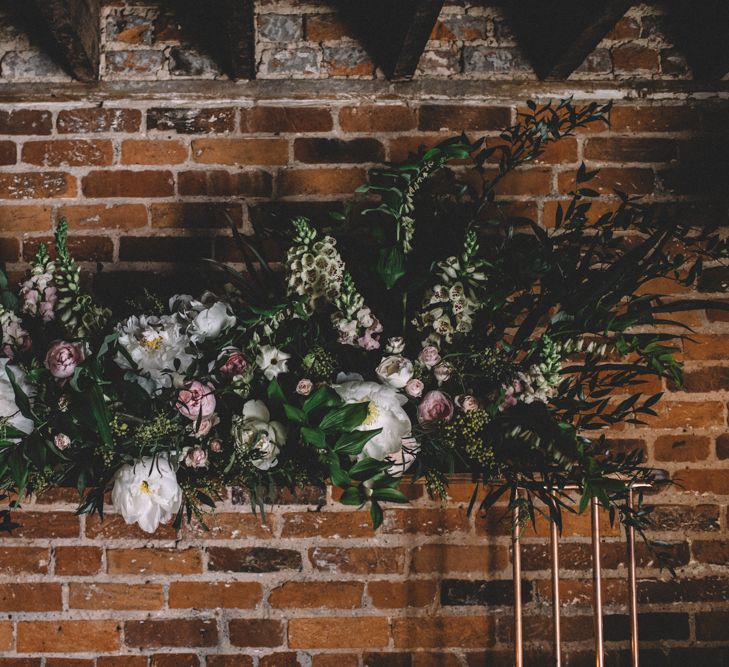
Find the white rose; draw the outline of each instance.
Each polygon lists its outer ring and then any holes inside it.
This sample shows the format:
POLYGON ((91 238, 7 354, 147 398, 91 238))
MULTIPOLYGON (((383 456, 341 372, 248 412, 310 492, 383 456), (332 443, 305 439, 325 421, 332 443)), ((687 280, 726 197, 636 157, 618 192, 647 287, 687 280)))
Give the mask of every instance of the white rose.
POLYGON ((440 385, 449 380, 452 374, 453 368, 451 365, 446 362, 442 362, 438 364, 433 368, 434 376, 438 383, 440 385))
MULTIPOLYGON (((15 400, 15 394, 7 373, 7 367, 10 360, 3 357, 0 361, 0 418, 8 418, 8 423, 15 428, 25 433, 29 433, 33 431, 34 427, 33 421, 23 416, 20 412, 15 400)), ((17 366, 12 366, 11 369, 16 382, 26 395, 32 396, 33 392, 32 388, 26 379, 25 374, 22 369, 17 366)))
POLYGON ((368 414, 363 423, 358 426, 355 430, 366 431, 381 428, 381 432, 368 441, 360 456, 368 456, 377 460, 384 460, 402 449, 402 439, 410 435, 411 429, 411 421, 402 407, 408 400, 392 388, 374 382, 348 381, 333 387, 346 404, 368 402, 368 414))
POLYGON ((398 355, 384 357, 376 369, 376 373, 383 383, 387 384, 392 387, 398 389, 404 388, 413 376, 413 364, 410 360, 398 355))
POLYGON ((120 512, 127 524, 136 522, 143 531, 153 533, 161 523, 166 523, 178 513, 182 503, 182 491, 177 481, 176 474, 167 458, 163 456, 156 457, 144 457, 133 465, 123 465, 116 474, 112 493, 112 504, 116 511, 120 512))
POLYGON ((209 339, 214 339, 221 335, 224 330, 232 326, 236 323, 236 318, 231 314, 227 305, 222 302, 216 302, 211 307, 201 310, 194 318, 189 329, 190 336, 192 343, 199 343, 209 339))
POLYGON ((286 429, 280 422, 270 421, 270 414, 265 404, 259 400, 248 400, 243 407, 243 415, 233 417, 232 435, 236 448, 243 453, 252 452, 258 457, 251 461, 252 465, 262 470, 267 470, 278 464, 277 457, 280 451, 280 446, 286 441, 286 429))

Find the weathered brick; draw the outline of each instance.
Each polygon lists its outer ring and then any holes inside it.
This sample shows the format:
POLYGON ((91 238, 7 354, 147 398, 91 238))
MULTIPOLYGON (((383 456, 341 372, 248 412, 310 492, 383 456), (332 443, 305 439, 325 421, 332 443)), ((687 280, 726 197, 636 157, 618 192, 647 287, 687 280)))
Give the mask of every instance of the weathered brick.
POLYGON ((729 458, 729 434, 722 434, 717 437, 715 446, 717 458, 724 460, 729 458))
POLYGON ((200 667, 200 659, 197 655, 189 653, 179 653, 167 653, 157 654, 150 657, 150 667, 200 667))
POLYGON ((368 548, 360 547, 349 548, 331 547, 311 547, 308 554, 310 562, 316 570, 340 573, 363 574, 381 574, 400 573, 404 571, 406 555, 405 550, 400 548, 372 547, 368 548))
POLYGON ((414 580, 402 582, 384 580, 368 582, 367 593, 371 600, 373 606, 379 608, 397 609, 411 607, 426 607, 431 605, 435 599, 437 588, 435 580, 414 580))
POLYGON ((379 162, 384 160, 384 146, 375 139, 369 138, 353 139, 349 140, 320 138, 296 138, 294 142, 294 158, 301 162, 314 164, 379 162))
MULTIPOLYGON (((675 141, 670 139, 623 137, 592 137, 585 141, 584 154, 585 159, 610 162, 668 162, 677 158, 677 146, 675 141)), ((561 141, 554 145, 560 145, 561 141)))
POLYGON ((58 208, 58 218, 67 218, 70 229, 132 229, 147 226, 147 208, 142 204, 121 204, 117 205, 101 204, 91 205, 66 205, 58 208))
POLYGON ((611 130, 618 132, 622 131, 643 132, 679 132, 697 129, 699 125, 699 114, 695 108, 688 106, 622 106, 618 105, 613 108, 610 113, 611 130))
MULTIPOLYGON (((446 579, 441 583, 441 602, 442 606, 503 605, 513 605, 513 583, 509 580, 468 580, 446 579)), ((526 580, 522 585, 522 599, 525 604, 532 600, 532 585, 526 580)))
MULTIPOLYGON (((579 185, 594 190, 603 195, 611 195, 618 191, 628 194, 647 194, 653 191, 655 180, 654 172, 650 169, 644 168, 619 168, 607 167, 600 170, 596 177, 579 185)), ((567 193, 575 190, 577 186, 575 179, 575 171, 559 172, 558 179, 558 188, 561 193, 567 193)))
POLYGON ((158 107, 148 109, 146 118, 147 130, 174 131, 181 134, 226 133, 234 131, 235 126, 235 109, 228 107, 204 108, 180 108, 158 107))
POLYGON ((163 170, 159 171, 146 170, 142 171, 118 170, 116 171, 92 171, 82 178, 82 186, 83 194, 87 197, 109 198, 126 197, 162 197, 174 195, 174 178, 171 172, 163 170))
POLYGON ((399 648, 445 648, 449 647, 474 648, 484 647, 493 641, 494 628, 491 619, 481 616, 441 616, 443 617, 397 618, 393 620, 393 634, 395 646, 399 648))
POLYGON ((721 528, 719 522, 720 512, 719 506, 710 504, 688 505, 656 504, 650 517, 657 530, 680 531, 717 531, 721 528))
POLYGON ((348 511, 344 512, 327 512, 313 513, 309 512, 293 513, 287 513, 283 515, 283 526, 281 536, 285 538, 312 537, 316 536, 321 538, 334 537, 346 538, 351 537, 370 537, 373 533, 371 521, 368 513, 348 511))
POLYGON ((169 608, 230 608, 235 609, 252 608, 258 605, 262 598, 262 588, 260 583, 254 582, 210 582, 178 581, 170 584, 169 593, 169 608))
POLYGON ((197 619, 152 619, 137 621, 128 620, 124 622, 124 629, 125 645, 143 649, 167 647, 203 647, 216 646, 218 639, 218 633, 215 621, 211 619, 195 618, 197 619))
POLYGON ((616 72, 632 72, 644 70, 649 71, 657 71, 659 68, 659 52, 653 48, 639 45, 629 44, 625 44, 612 49, 613 64, 616 72))
POLYGON ((352 37, 351 28, 343 18, 337 14, 312 14, 307 16, 305 26, 307 41, 319 42, 340 40, 345 37, 352 37))
POLYGON ((414 549, 412 555, 412 568, 415 572, 426 573, 439 572, 443 573, 456 572, 491 572, 504 569, 508 564, 508 555, 506 547, 499 545, 468 545, 446 544, 425 544, 414 549))
POLYGON ((250 648, 267 647, 274 647, 282 645, 284 641, 284 631, 282 621, 263 619, 232 619, 229 623, 229 633, 231 645, 250 648))
POLYGON ((195 574, 202 572, 202 563, 200 550, 192 548, 178 550, 153 548, 135 549, 107 549, 107 568, 109 574, 195 574))
POLYGON ((47 167, 72 166, 107 166, 112 164, 113 158, 113 148, 110 140, 79 140, 31 141, 23 145, 21 156, 22 162, 47 167))
POLYGON ((233 197, 238 196, 263 197, 270 196, 272 189, 272 179, 269 173, 261 171, 250 171, 234 173, 219 170, 215 171, 185 171, 178 174, 178 189, 180 195, 187 196, 233 197))
POLYGON ((54 548, 55 570, 55 575, 66 576, 75 576, 79 575, 84 576, 97 574, 101 569, 102 549, 96 546, 58 546, 54 548))
POLYGON ((414 129, 416 125, 416 115, 414 109, 406 105, 367 105, 342 107, 339 112, 339 123, 342 130, 346 132, 360 132, 367 133, 405 131, 414 129))
POLYGON ((57 119, 57 131, 62 134, 91 133, 129 133, 140 130, 142 116, 140 111, 135 109, 88 108, 80 109, 60 110, 57 119))
POLYGON ((0 571, 7 575, 26 574, 47 574, 50 558, 48 548, 23 546, 24 547, 8 547, 2 546, 0 549, 0 571))
POLYGON ((253 667, 253 658, 244 654, 218 655, 210 654, 206 657, 207 663, 207 667, 253 667))
MULTIPOLYGON (((682 613, 640 613, 638 617, 638 635, 642 641, 676 640, 689 639, 689 619, 688 614, 682 613)), ((606 641, 624 641, 630 639, 630 618, 626 615, 607 614, 604 618, 604 633, 606 641)))
POLYGON ((390 634, 388 619, 384 617, 373 616, 348 618, 341 616, 335 617, 293 618, 288 621, 288 645, 292 648, 365 648, 383 647, 388 644, 390 634))
POLYGON ((57 583, 4 583, 0 589, 0 611, 7 612, 39 612, 58 611, 62 609, 61 592, 61 585, 57 583))
POLYGON ((285 165, 288 161, 288 142, 281 139, 271 139, 206 138, 192 140, 192 155, 195 162, 203 164, 249 165, 285 165))
POLYGON ((52 121, 51 112, 44 110, 19 109, 10 111, 0 110, 0 135, 49 135, 52 131, 52 121))
POLYGON ((22 511, 13 514, 13 521, 21 525, 8 533, 3 532, 3 540, 14 538, 69 538, 78 537, 80 530, 78 517, 71 512, 49 512, 22 511))
POLYGON ((281 585, 271 591, 268 602, 273 608, 330 608, 353 609, 361 606, 364 587, 363 583, 353 582, 296 582, 290 581, 281 585))
POLYGON ((182 142, 171 140, 136 139, 129 139, 122 142, 121 163, 128 165, 164 165, 179 164, 186 161, 188 153, 187 147, 182 142))
POLYGON ((23 205, 5 204, 0 207, 0 229, 6 232, 21 231, 21 232, 36 231, 50 231, 51 227, 51 222, 52 208, 48 205, 23 205))
POLYGON ((392 509, 386 513, 382 528, 383 532, 397 534, 413 534, 418 533, 426 535, 439 535, 470 530, 470 522, 465 508, 428 509, 422 508, 414 509, 392 509))
POLYGON ((72 197, 76 195, 77 186, 75 177, 67 173, 52 171, 39 172, 0 173, 0 199, 20 200, 25 199, 64 198, 72 197))
POLYGON ((188 202, 184 203, 154 203, 150 205, 151 227, 168 228, 208 228, 227 227, 231 222, 240 227, 242 220, 242 207, 238 204, 222 204, 188 202))
POLYGON ((107 652, 118 650, 120 643, 120 626, 115 620, 70 620, 48 621, 36 620, 32 621, 19 621, 17 627, 17 651, 32 654, 51 652, 56 653, 107 652))
POLYGON ((164 602, 164 596, 162 586, 157 584, 99 583, 72 583, 69 587, 69 608, 85 609, 150 610, 162 609, 164 602))
POLYGON ((710 442, 708 437, 704 436, 680 435, 682 436, 664 435, 656 439, 653 451, 655 459, 661 461, 695 461, 706 459, 709 454, 710 442))
POLYGON ((331 113, 328 109, 317 107, 295 106, 255 106, 241 110, 241 130, 245 132, 268 133, 292 133, 315 132, 326 132, 333 129, 333 122, 331 113))
POLYGON ((419 111, 419 130, 438 131, 444 129, 458 131, 498 131, 509 125, 511 118, 511 109, 504 107, 498 107, 459 105, 423 105, 419 111))
POLYGON ((17 160, 17 151, 16 144, 11 141, 0 141, 0 166, 3 166, 16 164, 17 160))
MULTIPOLYGON (((111 239, 107 237, 97 236, 70 236, 68 242, 68 247, 78 261, 111 261, 113 257, 113 244, 111 239)), ((49 237, 25 239, 23 246, 23 256, 26 261, 30 261, 35 256, 40 242, 45 242, 48 247, 52 244, 52 239, 49 237)), ((55 250, 51 250, 50 254, 55 256, 55 250)))
POLYGON ((328 194, 351 193, 366 181, 364 170, 357 168, 333 168, 301 169, 287 169, 280 172, 276 180, 277 191, 280 196, 294 196, 328 194))
POLYGON ((290 549, 279 549, 264 547, 234 548, 221 547, 209 547, 208 552, 208 570, 215 572, 248 572, 253 573, 272 572, 286 570, 300 570, 302 566, 301 554, 297 551, 290 549))
POLYGON ((717 401, 690 402, 686 401, 663 401, 657 406, 658 417, 647 417, 645 420, 648 425, 654 428, 706 428, 714 426, 720 426, 724 424, 724 405, 717 401))
POLYGON ((726 629, 729 622, 729 612, 723 611, 698 612, 695 617, 696 629, 696 639, 704 641, 721 641, 726 639, 726 629))

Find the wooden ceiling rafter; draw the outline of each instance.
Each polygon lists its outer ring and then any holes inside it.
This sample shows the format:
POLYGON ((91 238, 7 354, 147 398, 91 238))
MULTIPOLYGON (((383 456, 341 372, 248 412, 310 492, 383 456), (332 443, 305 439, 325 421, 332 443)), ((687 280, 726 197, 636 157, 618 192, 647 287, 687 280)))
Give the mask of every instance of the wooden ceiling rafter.
POLYGON ((555 11, 553 3, 548 3, 543 0, 519 0, 519 2, 508 2, 504 4, 505 12, 520 47, 532 65, 540 80, 564 80, 581 65, 604 37, 633 4, 633 0, 562 0, 559 11, 555 11))
POLYGON ((360 39, 374 61, 391 81, 411 78, 415 72, 421 56, 442 9, 445 0, 370 0, 366 2, 359 0, 341 0, 335 4, 346 21, 360 39))
POLYGON ((36 13, 43 21, 41 29, 45 37, 53 43, 51 49, 61 61, 61 65, 76 79, 85 82, 96 82, 99 77, 100 51, 100 0, 33 0, 32 6, 36 13))
POLYGON ((186 22, 192 35, 200 41, 202 47, 209 52, 225 74, 234 80, 251 80, 255 78, 256 69, 255 56, 255 25, 254 0, 215 0, 215 2, 202 2, 198 0, 183 0, 169 4, 175 7, 180 5, 183 22, 186 22))

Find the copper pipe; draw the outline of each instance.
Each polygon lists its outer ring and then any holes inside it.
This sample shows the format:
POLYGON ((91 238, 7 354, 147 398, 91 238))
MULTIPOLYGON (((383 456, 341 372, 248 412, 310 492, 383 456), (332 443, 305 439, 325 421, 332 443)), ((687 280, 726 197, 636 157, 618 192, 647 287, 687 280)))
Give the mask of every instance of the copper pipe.
MULTIPOLYGON (((629 581, 629 606, 631 637, 631 667, 639 667, 639 650, 637 596, 636 561, 635 552, 635 529, 630 523, 627 527, 627 543, 629 563, 629 569, 628 573, 629 581)), ((628 506, 631 511, 634 506, 633 488, 628 491, 628 506)))
POLYGON ((522 600, 521 573, 521 554, 519 536, 519 507, 517 503, 513 511, 512 541, 514 604, 514 663, 515 667, 523 667, 522 600))
POLYGON ((592 549, 593 565, 593 587, 594 627, 596 662, 596 667, 604 667, 604 650, 602 604, 601 573, 600 539, 599 520, 599 502, 594 496, 591 500, 592 549))
POLYGON ((559 559, 558 536, 558 529, 556 523, 551 522, 550 537, 551 559, 552 589, 553 625, 554 663, 556 667, 561 667, 561 630, 560 607, 559 580, 559 559))

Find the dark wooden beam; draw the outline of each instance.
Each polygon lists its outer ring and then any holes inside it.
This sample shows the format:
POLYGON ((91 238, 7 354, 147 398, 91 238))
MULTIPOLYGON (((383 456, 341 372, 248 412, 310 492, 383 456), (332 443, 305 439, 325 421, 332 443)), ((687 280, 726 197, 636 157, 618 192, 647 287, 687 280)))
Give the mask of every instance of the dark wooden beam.
POLYGON ((354 33, 358 36, 376 64, 380 67, 389 79, 400 80, 412 77, 444 3, 444 0, 343 0, 335 3, 354 33))
POLYGON ((193 38, 198 40, 201 46, 210 53, 226 75, 235 80, 249 80, 255 78, 255 43, 254 0, 215 0, 211 2, 201 2, 201 0, 174 0, 168 4, 175 9, 193 38))
POLYGON ((729 74, 729 2, 725 0, 704 0, 692 2, 684 0, 662 0, 666 11, 665 27, 668 38, 672 40, 678 51, 684 55, 693 72, 695 80, 720 80, 729 74))
POLYGON ((560 80, 566 78, 577 69, 633 3, 632 0, 560 0, 556 3, 543 0, 519 0, 512 2, 504 2, 503 6, 520 48, 526 55, 540 79, 560 80))
POLYGON ((89 82, 98 80, 100 51, 100 0, 34 0, 33 6, 36 11, 36 16, 40 16, 44 22, 43 31, 52 42, 52 50, 61 61, 62 66, 75 78, 81 81, 89 82))

